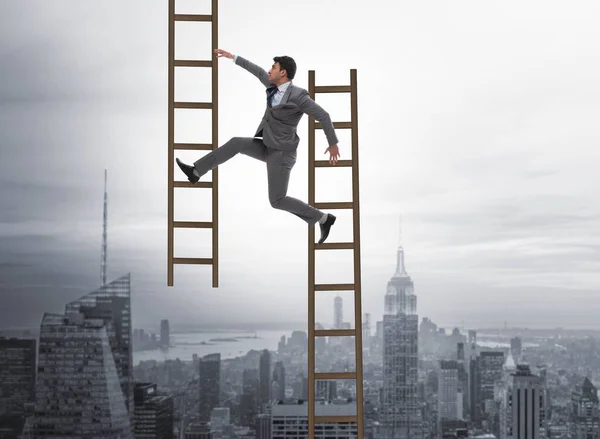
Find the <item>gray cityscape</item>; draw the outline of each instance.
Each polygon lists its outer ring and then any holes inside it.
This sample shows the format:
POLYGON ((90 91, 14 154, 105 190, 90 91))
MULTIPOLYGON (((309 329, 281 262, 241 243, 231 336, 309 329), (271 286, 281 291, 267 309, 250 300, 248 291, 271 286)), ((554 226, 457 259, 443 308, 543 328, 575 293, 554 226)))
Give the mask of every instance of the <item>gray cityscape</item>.
MULTIPOLYGON (((105 189, 99 288, 65 305, 64 313, 45 313, 38 330, 3 330, 0 339, 0 438, 74 438, 285 439, 308 437, 308 332, 300 328, 280 335, 274 347, 239 350, 247 342, 273 344, 255 332, 234 330, 214 338, 210 331, 176 327, 166 318, 150 328, 132 328, 131 272, 107 282, 107 194, 105 189), (171 357, 201 348, 213 352, 187 358, 171 357), (236 344, 237 357, 222 346, 236 344), (149 358, 134 361, 141 352, 149 358)), ((381 297, 386 312, 374 319, 366 312, 362 320, 364 437, 370 439, 498 438, 553 438, 592 439, 600 437, 600 405, 595 384, 600 378, 600 360, 597 331, 513 328, 481 329, 443 328, 424 315, 419 321, 417 289, 406 267, 404 248, 399 245, 393 272, 381 297)), ((357 415, 356 380, 315 380, 315 415, 357 415)), ((315 344, 316 372, 355 371, 355 337, 317 337, 315 344)), ((357 438, 357 423, 330 422, 315 425, 315 438, 357 438)), ((351 323, 345 320, 343 298, 337 294, 331 302, 332 320, 316 324, 316 329, 351 329, 351 323)))
POLYGON ((600 177, 600 129, 600 2, 442 0, 412 1, 306 0, 285 3, 266 0, 0 0, 0 439, 600 439, 600 177))

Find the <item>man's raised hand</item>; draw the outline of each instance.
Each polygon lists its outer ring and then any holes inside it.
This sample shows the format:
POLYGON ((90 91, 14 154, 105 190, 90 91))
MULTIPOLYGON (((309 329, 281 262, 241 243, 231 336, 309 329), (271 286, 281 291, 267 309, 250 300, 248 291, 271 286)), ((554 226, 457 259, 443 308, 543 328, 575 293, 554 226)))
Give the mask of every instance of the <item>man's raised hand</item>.
POLYGON ((219 57, 225 57, 231 59, 235 58, 234 57, 234 55, 229 52, 222 49, 215 49, 214 52, 219 57))
POLYGON ((329 150, 330 156, 329 162, 334 165, 336 164, 340 155, 339 153, 339 149, 337 144, 336 144, 329 147, 325 150, 325 155, 329 150))

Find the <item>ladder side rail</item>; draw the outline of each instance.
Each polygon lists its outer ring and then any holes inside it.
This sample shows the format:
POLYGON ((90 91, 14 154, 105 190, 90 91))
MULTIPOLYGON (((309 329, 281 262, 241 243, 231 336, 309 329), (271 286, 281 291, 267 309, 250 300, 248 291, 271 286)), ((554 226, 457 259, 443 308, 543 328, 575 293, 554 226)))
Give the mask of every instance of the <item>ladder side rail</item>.
POLYGON ((174 256, 174 223, 173 225, 174 217, 174 65, 175 23, 175 0, 169 0, 168 23, 168 122, 168 155, 167 159, 168 167, 168 175, 167 179, 168 185, 168 198, 167 231, 168 235, 167 250, 167 286, 173 286, 174 256))
MULTIPOLYGON (((217 55, 213 52, 218 48, 218 0, 212 0, 211 12, 212 18, 212 45, 211 56, 214 60, 212 64, 212 150, 218 149, 218 63, 217 55)), ((219 201, 218 196, 219 178, 218 167, 212 170, 212 221, 213 225, 212 232, 212 287, 216 289, 219 285, 219 229, 218 224, 219 214, 219 201)))
MULTIPOLYGON (((314 439, 315 435, 315 356, 315 245, 314 241, 315 237, 315 232, 314 227, 309 227, 308 234, 308 345, 308 439, 314 439)), ((308 205, 315 205, 315 121, 313 117, 309 115, 308 126, 308 168, 309 172, 308 177, 309 186, 308 197, 308 205)), ((315 70, 309 70, 309 95, 314 101, 315 97, 315 70)))
POLYGON ((357 78, 357 69, 351 69, 350 74, 351 93, 352 157, 352 181, 353 203, 353 231, 354 253, 354 299, 355 321, 355 350, 356 392, 356 407, 358 439, 363 439, 364 429, 364 425, 363 410, 364 406, 363 399, 363 351, 362 328, 361 265, 360 242, 360 217, 359 194, 359 176, 358 143, 357 78))

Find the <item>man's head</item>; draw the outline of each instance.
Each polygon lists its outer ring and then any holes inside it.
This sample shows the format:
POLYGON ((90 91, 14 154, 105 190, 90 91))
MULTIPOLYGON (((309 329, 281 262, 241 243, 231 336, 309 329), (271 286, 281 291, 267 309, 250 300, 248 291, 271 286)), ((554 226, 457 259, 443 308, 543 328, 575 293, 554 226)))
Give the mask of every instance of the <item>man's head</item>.
POLYGON ((296 64, 293 58, 286 56, 277 56, 273 58, 274 63, 268 73, 269 75, 269 81, 276 85, 280 85, 294 78, 296 71, 296 64))

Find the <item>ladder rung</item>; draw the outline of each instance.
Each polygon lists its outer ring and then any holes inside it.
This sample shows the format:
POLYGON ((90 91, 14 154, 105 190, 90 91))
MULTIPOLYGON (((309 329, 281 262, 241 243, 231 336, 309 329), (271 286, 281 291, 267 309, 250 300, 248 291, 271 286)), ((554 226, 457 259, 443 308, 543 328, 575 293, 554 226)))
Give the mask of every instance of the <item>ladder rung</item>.
POLYGON ((174 149, 179 150, 212 150, 213 148, 212 144, 194 143, 174 143, 174 149))
POLYGON ((336 164, 332 164, 327 160, 316 160, 314 163, 315 167, 351 167, 352 165, 352 161, 350 160, 338 160, 336 164))
POLYGON ((327 336, 355 336, 356 334, 356 330, 354 329, 329 329, 325 330, 315 330, 314 332, 314 336, 316 337, 327 336))
POLYGON ((208 15, 188 14, 175 14, 174 16, 174 20, 177 21, 186 21, 203 22, 212 21, 212 15, 208 15))
MULTIPOLYGON (((333 122, 333 125, 335 129, 351 129, 352 127, 352 122, 333 122)), ((323 129, 321 123, 316 122, 315 125, 315 129, 323 129)))
POLYGON ((352 379, 356 379, 356 372, 329 372, 325 373, 314 373, 314 380, 331 380, 352 379))
POLYGON ((213 65, 212 61, 198 60, 174 60, 174 66, 177 67, 212 67, 213 65))
POLYGON ((314 207, 318 209, 353 209, 353 202, 319 202, 321 203, 316 203, 315 202, 314 207))
POLYGON ((185 109, 212 109, 212 103, 202 102, 174 102, 174 108, 185 109))
POLYGON ((315 93, 338 93, 351 92, 351 86, 346 85, 344 86, 315 86, 315 93))
POLYGON ((214 223, 210 222, 204 222, 182 221, 174 221, 173 223, 173 227, 182 228, 212 228, 214 223))
POLYGON ((173 263, 176 264, 191 264, 208 265, 212 265, 213 263, 213 259, 211 258, 185 258, 181 257, 183 258, 173 258, 173 263))
POLYGON ((355 289, 354 284, 316 284, 315 287, 315 291, 342 291, 340 290, 348 291, 352 291, 355 289))
POLYGON ((189 182, 183 181, 174 181, 174 187, 193 188, 212 188, 212 182, 198 182, 194 184, 188 181, 189 182))
POLYGON ((315 250, 330 250, 334 249, 336 250, 345 249, 353 249, 354 247, 354 243, 352 242, 339 242, 335 243, 329 243, 315 244, 315 250))
POLYGON ((316 424, 319 423, 337 423, 352 422, 356 423, 357 421, 357 416, 355 415, 345 416, 340 415, 336 416, 315 416, 314 419, 316 424))

